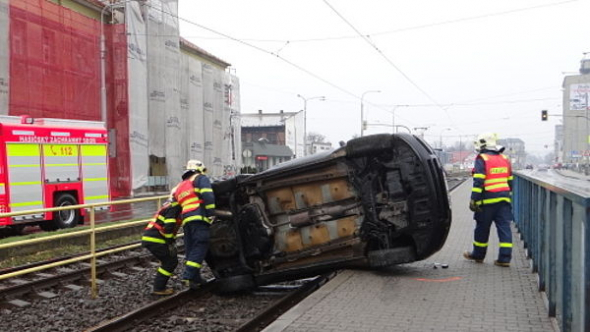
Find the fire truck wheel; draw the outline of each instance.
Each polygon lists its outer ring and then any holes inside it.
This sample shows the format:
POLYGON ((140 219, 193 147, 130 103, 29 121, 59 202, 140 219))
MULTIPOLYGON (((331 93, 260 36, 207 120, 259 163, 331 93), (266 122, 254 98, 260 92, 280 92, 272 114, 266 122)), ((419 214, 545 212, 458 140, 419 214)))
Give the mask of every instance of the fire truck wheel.
POLYGON ((9 227, 12 234, 17 235, 22 235, 22 233, 25 227, 25 225, 13 225, 9 227))
MULTIPOLYGON (((55 211, 53 217, 55 225, 59 228, 68 228, 75 227, 78 223, 80 216, 80 210, 65 210, 63 211, 55 211)), ((55 207, 60 207, 78 204, 76 198, 70 194, 64 193, 58 195, 55 202, 55 207)))

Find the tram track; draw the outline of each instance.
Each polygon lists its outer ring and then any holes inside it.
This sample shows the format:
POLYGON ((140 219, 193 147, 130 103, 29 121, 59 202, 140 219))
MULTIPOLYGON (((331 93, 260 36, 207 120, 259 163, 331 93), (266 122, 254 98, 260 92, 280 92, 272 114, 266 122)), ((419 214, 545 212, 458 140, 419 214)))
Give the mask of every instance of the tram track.
MULTIPOLYGON (((223 296, 217 295, 218 291, 215 281, 211 281, 198 290, 184 290, 176 294, 149 304, 130 312, 85 330, 89 332, 118 331, 154 331, 171 329, 176 330, 190 330, 196 328, 195 319, 190 318, 194 316, 200 316, 200 320, 210 322, 214 319, 203 310, 203 306, 212 307, 222 307, 228 303, 247 303, 251 308, 254 304, 255 310, 248 310, 247 314, 236 319, 216 319, 215 324, 219 330, 246 332, 259 331, 273 321, 279 316, 308 296, 336 275, 335 271, 323 275, 301 281, 296 287, 292 285, 286 285, 283 292, 279 291, 281 287, 276 285, 269 287, 273 291, 255 290, 247 294, 235 294, 223 296)), ((223 315, 217 311, 218 316, 223 315)))
MULTIPOLYGON (((0 302, 7 302, 32 295, 58 287, 73 283, 76 284, 88 285, 91 268, 90 264, 85 262, 78 262, 70 264, 48 269, 41 272, 35 272, 21 276, 0 281, 0 302)), ((135 266, 147 266, 153 257, 140 248, 122 254, 109 256, 99 260, 97 266, 97 275, 99 278, 104 277, 106 273, 111 273, 123 269, 128 270, 135 266)), ((12 269, 10 271, 15 272, 29 268, 31 267, 28 265, 12 269)), ((56 260, 51 260, 55 263, 84 255, 76 255, 69 258, 63 258, 56 260)), ((101 250, 104 251, 112 250, 117 247, 101 250)), ((43 264, 48 262, 32 264, 34 265, 43 264)))

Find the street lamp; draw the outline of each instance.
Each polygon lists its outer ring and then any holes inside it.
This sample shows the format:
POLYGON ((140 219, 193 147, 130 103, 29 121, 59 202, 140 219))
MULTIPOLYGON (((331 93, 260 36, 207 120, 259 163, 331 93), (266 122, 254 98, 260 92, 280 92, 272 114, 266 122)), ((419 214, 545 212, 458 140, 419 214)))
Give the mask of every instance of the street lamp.
MULTIPOLYGON (((411 105, 394 105, 393 109, 392 110, 392 120, 393 132, 396 133, 397 131, 397 127, 400 127, 395 125, 395 112, 398 107, 408 107, 411 105)), ((409 130, 410 129, 406 127, 406 129, 407 129, 409 130)), ((410 132, 411 134, 411 131, 410 132)))
POLYGON ((379 93, 382 91, 378 90, 370 90, 364 92, 361 97, 361 137, 363 136, 364 132, 364 127, 363 123, 364 119, 364 104, 363 102, 365 94, 370 93, 379 93))
MULTIPOLYGON (((303 96, 299 94, 296 96, 304 100, 304 107, 303 111, 304 117, 304 155, 305 157, 308 153, 307 140, 307 115, 306 117, 307 111, 306 112, 307 107, 307 102, 311 100, 318 99, 322 101, 325 101, 325 96, 318 96, 307 98, 303 97, 303 96)), ((297 147, 297 141, 296 143, 296 149, 297 147)))
POLYGON ((442 130, 440 134, 440 147, 442 150, 442 135, 444 131, 448 131, 452 129, 450 128, 446 128, 442 130))

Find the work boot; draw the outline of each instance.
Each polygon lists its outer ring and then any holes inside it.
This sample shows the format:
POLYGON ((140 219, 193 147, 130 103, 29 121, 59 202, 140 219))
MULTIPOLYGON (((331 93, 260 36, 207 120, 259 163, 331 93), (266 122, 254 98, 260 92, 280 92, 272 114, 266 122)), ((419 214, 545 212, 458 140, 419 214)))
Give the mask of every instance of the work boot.
POLYGON ((170 288, 165 288, 167 289, 158 290, 154 290, 151 295, 164 296, 170 295, 174 293, 174 289, 170 288))
POLYGON ((508 262, 501 262, 497 260, 495 260, 494 263, 494 265, 504 267, 510 267, 510 263, 508 262))
POLYGON ((477 263, 483 263, 484 258, 474 258, 469 251, 465 251, 463 254, 463 256, 465 259, 475 261, 477 263))

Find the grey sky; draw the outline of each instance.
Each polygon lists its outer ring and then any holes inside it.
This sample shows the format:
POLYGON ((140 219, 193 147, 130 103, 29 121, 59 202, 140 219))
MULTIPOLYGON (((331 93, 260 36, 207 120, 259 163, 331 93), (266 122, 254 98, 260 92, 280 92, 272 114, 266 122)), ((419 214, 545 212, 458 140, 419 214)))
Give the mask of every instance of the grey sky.
POLYGON ((471 140, 472 136, 484 131, 497 131, 501 137, 518 137, 525 141, 529 152, 541 154, 551 151, 555 126, 561 120, 553 115, 548 122, 540 122, 541 109, 548 109, 550 114, 561 114, 562 95, 561 86, 565 74, 577 71, 584 52, 590 52, 590 0, 541 1, 525 0, 512 1, 434 0, 327 0, 219 0, 215 1, 179 0, 181 35, 202 48, 231 63, 241 81, 241 111, 249 114, 260 109, 266 112, 297 111, 303 109, 303 102, 297 94, 307 97, 326 96, 326 101, 312 100, 308 102, 308 131, 321 132, 334 144, 360 133, 360 100, 364 92, 375 89, 382 92, 364 94, 365 116, 370 125, 364 135, 391 131, 392 111, 395 107, 396 123, 410 128, 428 127, 424 135, 431 144, 438 144, 441 137, 445 145, 460 140, 471 140))

